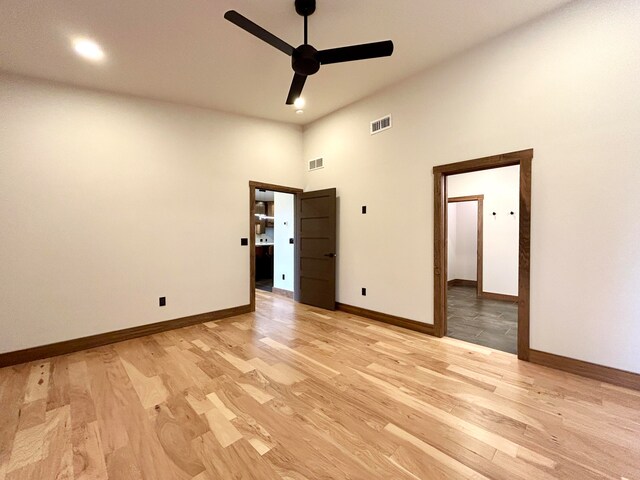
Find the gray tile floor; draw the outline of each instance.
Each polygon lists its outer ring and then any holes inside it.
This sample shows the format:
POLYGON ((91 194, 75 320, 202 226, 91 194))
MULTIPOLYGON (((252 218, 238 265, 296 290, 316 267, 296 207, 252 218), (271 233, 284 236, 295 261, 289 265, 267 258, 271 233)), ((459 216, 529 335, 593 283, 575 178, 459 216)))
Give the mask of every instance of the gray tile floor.
POLYGON ((265 291, 272 292, 273 286, 273 278, 270 278, 266 279, 256 280, 255 284, 255 288, 258 289, 265 291))
POLYGON ((490 300, 477 298, 475 287, 454 286, 448 287, 447 300, 447 311, 448 327, 447 336, 511 353, 517 353, 517 303, 513 302, 490 300))

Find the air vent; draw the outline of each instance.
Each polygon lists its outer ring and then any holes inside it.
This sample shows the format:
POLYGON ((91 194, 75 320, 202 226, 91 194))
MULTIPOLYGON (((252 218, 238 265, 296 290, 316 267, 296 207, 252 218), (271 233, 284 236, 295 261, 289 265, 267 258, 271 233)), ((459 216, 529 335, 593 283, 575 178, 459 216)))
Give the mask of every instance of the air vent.
POLYGON ((391 120, 391 114, 384 117, 371 122, 370 127, 370 134, 373 135, 380 132, 385 130, 391 128, 392 125, 391 120))
POLYGON ((323 158, 317 158, 319 159, 310 160, 309 163, 309 171, 310 171, 318 169, 323 168, 323 158))

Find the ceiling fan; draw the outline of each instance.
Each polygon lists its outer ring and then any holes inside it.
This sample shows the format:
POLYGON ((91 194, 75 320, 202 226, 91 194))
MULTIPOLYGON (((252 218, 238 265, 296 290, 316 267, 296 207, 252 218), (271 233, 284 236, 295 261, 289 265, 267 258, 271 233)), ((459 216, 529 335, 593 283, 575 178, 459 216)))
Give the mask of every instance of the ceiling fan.
POLYGON ((304 17, 304 43, 295 48, 276 36, 235 11, 231 9, 225 13, 224 18, 241 28, 290 56, 294 75, 287 99, 285 104, 290 105, 301 95, 307 77, 318 72, 321 65, 390 56, 394 48, 392 40, 322 50, 318 51, 308 43, 308 17, 314 13, 316 8, 316 0, 295 0, 295 8, 297 13, 304 17))

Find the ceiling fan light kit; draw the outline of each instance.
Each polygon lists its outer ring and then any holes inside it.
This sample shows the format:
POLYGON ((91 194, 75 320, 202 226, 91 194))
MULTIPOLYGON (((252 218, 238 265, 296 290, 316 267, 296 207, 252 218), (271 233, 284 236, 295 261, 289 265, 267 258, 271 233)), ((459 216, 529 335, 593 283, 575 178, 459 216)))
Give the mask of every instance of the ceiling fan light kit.
POLYGON ((322 65, 390 56, 394 48, 392 40, 336 48, 319 51, 308 43, 308 17, 316 11, 316 0, 295 0, 295 8, 297 13, 304 17, 304 43, 296 48, 292 46, 240 14, 234 10, 230 10, 225 13, 224 18, 269 44, 291 57, 291 62, 294 75, 286 102, 287 105, 293 105, 296 99, 300 98, 307 77, 317 73, 322 65))

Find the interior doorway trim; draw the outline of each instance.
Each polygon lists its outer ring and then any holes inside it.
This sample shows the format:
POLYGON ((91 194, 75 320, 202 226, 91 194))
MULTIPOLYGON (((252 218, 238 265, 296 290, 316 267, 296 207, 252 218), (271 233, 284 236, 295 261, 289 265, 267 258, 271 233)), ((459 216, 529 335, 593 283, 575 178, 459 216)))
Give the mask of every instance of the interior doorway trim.
POLYGON ((433 167, 434 181, 434 333, 440 337, 445 336, 447 324, 447 203, 446 176, 516 165, 520 165, 519 198, 519 251, 518 296, 518 335, 517 350, 519 359, 529 360, 530 320, 530 258, 531 206, 531 167, 533 156, 533 148, 509 153, 433 167))
POLYGON ((477 202, 477 255, 476 286, 477 296, 481 297, 483 293, 483 207, 484 195, 468 195, 470 196, 452 197, 447 199, 447 203, 453 203, 475 201, 477 202))
MULTIPOLYGON (((299 194, 304 190, 297 188, 284 186, 254 181, 249 181, 249 199, 250 211, 249 224, 250 228, 249 235, 250 276, 250 311, 255 311, 255 222, 255 193, 256 189, 260 189, 277 192, 294 194, 296 197, 294 204, 294 218, 296 218, 296 212, 299 194)), ((298 272, 298 258, 297 251, 298 247, 297 228, 294 231, 294 246, 296 253, 294 256, 294 278, 297 278, 298 272)))

